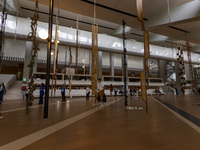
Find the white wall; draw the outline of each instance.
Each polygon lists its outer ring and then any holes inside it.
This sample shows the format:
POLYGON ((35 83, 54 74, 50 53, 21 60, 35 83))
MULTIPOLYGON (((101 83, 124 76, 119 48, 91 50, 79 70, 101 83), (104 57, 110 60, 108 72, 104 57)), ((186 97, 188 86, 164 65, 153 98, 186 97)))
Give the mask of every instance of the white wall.
MULTIPOLYGON (((16 40, 15 44, 14 41, 15 40, 8 38, 6 38, 4 44, 4 56, 15 57, 25 58, 26 41, 20 40, 16 40)), ((129 55, 128 58, 128 67, 131 68, 143 68, 143 58, 141 57, 133 56, 129 55)), ((71 61, 70 60, 70 58, 69 47, 65 46, 60 46, 59 44, 58 49, 59 51, 58 56, 58 60, 61 61, 65 61, 65 55, 67 52, 67 62, 71 61)), ((91 50, 87 49, 79 48, 78 55, 78 63, 83 63, 82 59, 83 60, 85 57, 85 64, 89 64, 89 51, 91 50)), ((38 59, 42 60, 46 60, 47 50, 47 44, 45 43, 39 43, 40 52, 39 50, 38 53, 38 59)), ((110 52, 102 52, 102 65, 110 66, 110 52)), ((117 67, 121 67, 122 55, 120 54, 114 54, 114 66, 117 67)), ((72 52, 72 62, 75 63, 76 55, 76 48, 74 47, 71 48, 72 52)), ((152 59, 153 61, 157 61, 156 59, 152 59)), ((52 45, 53 50, 54 49, 54 45, 52 45)), ((53 60, 53 57, 50 58, 53 60)))
POLYGON ((122 58, 121 54, 114 54, 114 66, 117 67, 121 67, 122 65, 122 58))
POLYGON ((110 53, 108 52, 102 52, 102 65, 110 66, 110 53))
POLYGON ((16 57, 23 58, 25 57, 26 41, 18 40, 17 39, 14 43, 14 39, 12 39, 6 38, 4 41, 4 52, 3 56, 16 57))
POLYGON ((135 68, 142 69, 143 67, 143 58, 142 57, 132 56, 129 55, 128 58, 128 62, 127 60, 128 64, 128 67, 131 68, 135 68))

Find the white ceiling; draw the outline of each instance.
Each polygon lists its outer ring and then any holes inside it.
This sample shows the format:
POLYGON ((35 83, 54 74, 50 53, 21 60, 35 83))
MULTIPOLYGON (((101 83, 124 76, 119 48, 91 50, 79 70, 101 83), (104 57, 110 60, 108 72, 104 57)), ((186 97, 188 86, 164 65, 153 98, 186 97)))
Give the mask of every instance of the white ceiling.
MULTIPOLYGON (((183 46, 184 45, 185 37, 185 32, 182 31, 188 31, 189 39, 191 43, 194 52, 200 53, 200 48, 198 48, 200 44, 200 1, 198 0, 143 0, 143 15, 145 19, 146 28, 150 33, 150 43, 153 44, 170 47, 173 46, 170 42, 175 43, 182 41, 183 46), (170 25, 174 28, 169 28, 170 25), (170 5, 168 6, 168 1, 170 5)), ((96 21, 99 26, 99 32, 119 37, 121 36, 120 30, 123 18, 127 22, 127 26, 131 28, 126 34, 127 38, 130 38, 139 41, 143 41, 142 32, 141 33, 140 23, 135 16, 137 16, 136 9, 136 0, 96 0, 97 5, 96 8, 96 21)), ((91 31, 91 24, 93 23, 94 9, 93 0, 55 0, 54 4, 55 8, 59 8, 60 12, 60 25, 75 27, 76 26, 77 14, 79 17, 79 28, 85 30, 91 31)), ((35 0, 19 0, 20 10, 20 15, 24 17, 32 17, 35 5, 35 0)), ((48 22, 49 0, 39 0, 40 18, 41 22, 42 21, 48 22)), ((54 9, 54 14, 57 15, 57 9, 54 9)))

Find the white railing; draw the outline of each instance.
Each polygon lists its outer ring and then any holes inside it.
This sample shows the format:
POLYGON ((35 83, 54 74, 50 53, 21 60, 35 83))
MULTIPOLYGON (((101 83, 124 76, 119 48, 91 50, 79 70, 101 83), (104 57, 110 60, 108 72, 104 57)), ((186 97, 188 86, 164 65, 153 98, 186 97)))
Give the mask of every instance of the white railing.
POLYGON ((167 86, 166 89, 169 95, 170 94, 176 95, 176 90, 173 88, 169 86, 167 86))
MULTIPOLYGON (((76 74, 78 75, 72 74, 71 77, 71 81, 72 85, 77 86, 87 86, 91 85, 91 77, 90 75, 76 74)), ((123 77, 121 76, 102 76, 102 80, 103 84, 107 86, 108 85, 112 84, 116 86, 123 86, 123 77)), ((161 78, 148 78, 149 86, 164 86, 163 79, 161 78)), ((57 85, 65 83, 67 86, 68 84, 68 75, 63 73, 57 73, 57 85)), ((128 85, 131 86, 140 86, 140 77, 128 77, 128 85)), ((34 76, 35 75, 41 78, 35 78, 35 83, 39 83, 38 84, 46 82, 45 81, 45 76, 43 76, 47 73, 41 72, 34 72, 34 76)), ((51 78, 50 80, 50 85, 51 83, 51 78)), ((49 74, 52 75, 52 74, 53 73, 49 74)))
POLYGON ((7 89, 10 88, 11 85, 15 83, 16 79, 16 75, 12 75, 14 76, 7 82, 6 87, 7 89))

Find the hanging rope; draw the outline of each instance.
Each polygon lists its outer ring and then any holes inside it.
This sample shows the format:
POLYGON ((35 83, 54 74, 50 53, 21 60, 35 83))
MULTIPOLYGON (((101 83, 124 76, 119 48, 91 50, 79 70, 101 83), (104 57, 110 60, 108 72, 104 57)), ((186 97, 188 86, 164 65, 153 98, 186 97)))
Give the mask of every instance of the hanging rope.
POLYGON ((30 82, 28 84, 28 99, 26 103, 27 103, 26 108, 28 114, 28 107, 32 105, 32 103, 34 100, 33 92, 36 88, 34 84, 33 75, 33 67, 35 62, 35 58, 37 54, 38 50, 39 52, 39 48, 38 46, 39 44, 36 39, 37 27, 37 22, 39 18, 39 13, 38 0, 36 0, 35 8, 35 12, 33 17, 31 17, 32 22, 31 23, 31 31, 28 35, 28 39, 33 41, 33 45, 31 53, 31 59, 30 64, 26 67, 29 67, 30 71, 29 78, 30 82))
POLYGON ((1 72, 1 68, 2 64, 1 65, 2 61, 2 57, 3 45, 4 36, 5 32, 5 27, 7 18, 7 14, 6 9, 7 11, 6 4, 6 0, 4 0, 4 4, 2 12, 1 20, 1 24, 0 37, 0 70, 1 72))
POLYGON ((76 29, 76 55, 75 66, 75 70, 76 76, 77 78, 78 70, 78 57, 79 43, 79 36, 78 38, 79 34, 78 30, 79 26, 79 15, 77 15, 76 29))
POLYGON ((194 78, 193 74, 194 76, 193 71, 193 66, 191 56, 191 46, 189 40, 188 34, 189 33, 185 32, 186 43, 187 47, 187 54, 188 58, 189 68, 190 77, 192 85, 192 90, 194 90, 195 86, 194 78))
MULTIPOLYGON (((170 4, 169 0, 167 0, 168 12, 168 17, 170 26, 172 26, 171 19, 171 13, 170 8, 170 4)), ((176 54, 176 51, 175 53, 173 49, 173 45, 172 42, 173 44, 172 35, 172 28, 170 28, 170 36, 171 48, 173 52, 173 54, 176 54)))
POLYGON ((148 79, 148 58, 150 57, 149 42, 149 33, 145 30, 145 26, 143 18, 143 7, 142 0, 136 0, 137 12, 138 19, 141 23, 141 27, 143 31, 144 39, 144 70, 142 71, 140 75, 141 85, 141 96, 144 101, 146 104, 146 112, 148 112, 147 101, 148 100, 147 97, 147 92, 148 82, 146 82, 146 79, 148 79))
MULTIPOLYGON (((60 11, 58 8, 58 14, 56 16, 56 22, 55 37, 55 41, 54 45, 55 43, 54 53, 54 57, 53 70, 52 79, 51 94, 51 104, 52 102, 53 90, 54 92, 54 96, 55 98, 56 88, 57 72, 57 66, 58 50, 58 41, 59 31, 58 33, 59 29, 59 21, 60 11), (53 81, 55 80, 55 82, 53 85, 53 81), (53 89, 54 86, 54 91, 53 89)), ((58 1, 57 3, 57 8, 58 6, 58 1)))
POLYGON ((97 25, 95 20, 96 16, 96 0, 94 0, 94 24, 92 26, 92 70, 91 85, 92 92, 91 97, 92 98, 91 103, 93 103, 93 97, 95 97, 95 101, 94 101, 96 104, 97 96, 97 81, 98 75, 97 77, 98 69, 98 25, 97 25))
POLYGON ((70 73, 72 62, 72 56, 71 47, 69 47, 70 57, 70 62, 68 70, 68 74, 69 84, 69 95, 70 97, 71 89, 71 77, 70 73))
POLYGON ((177 56, 178 58, 177 59, 179 62, 179 70, 178 68, 179 72, 180 82, 181 80, 180 85, 180 87, 181 85, 183 89, 186 84, 185 75, 184 57, 183 52, 183 51, 181 47, 183 46, 181 44, 177 44, 177 50, 178 48, 177 56))
POLYGON ((96 24, 96 0, 94 0, 94 24, 96 24))
POLYGON ((16 26, 15 29, 14 41, 14 45, 13 43, 14 49, 13 47, 14 51, 16 47, 15 45, 16 45, 17 31, 18 18, 19 14, 17 10, 17 14, 15 26, 16 26))
POLYGON ((128 104, 127 97, 128 99, 127 92, 127 52, 125 43, 126 41, 125 32, 126 24, 126 23, 123 19, 122 25, 123 23, 123 49, 124 51, 123 52, 124 70, 123 69, 124 73, 123 75, 124 79, 123 77, 124 81, 124 86, 125 92, 124 90, 125 102, 125 106, 129 105, 128 104))

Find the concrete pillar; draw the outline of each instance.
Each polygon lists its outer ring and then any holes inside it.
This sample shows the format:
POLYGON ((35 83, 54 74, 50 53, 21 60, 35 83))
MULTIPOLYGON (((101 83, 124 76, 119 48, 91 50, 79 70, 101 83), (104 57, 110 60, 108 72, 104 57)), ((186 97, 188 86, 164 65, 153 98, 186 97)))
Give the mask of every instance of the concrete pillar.
POLYGON ((114 53, 110 53, 110 70, 111 76, 114 76, 114 53))
POLYGON ((89 74, 91 77, 92 73, 92 50, 89 50, 89 74))
POLYGON ((98 51, 98 78, 102 79, 102 51, 98 51))
POLYGON ((27 82, 28 82, 30 74, 30 68, 26 66, 29 65, 31 60, 31 56, 32 46, 33 46, 32 42, 28 41, 26 41, 26 47, 25 56, 24 63, 23 76, 23 80, 25 78, 27 82))

